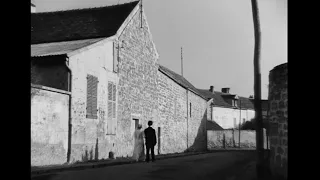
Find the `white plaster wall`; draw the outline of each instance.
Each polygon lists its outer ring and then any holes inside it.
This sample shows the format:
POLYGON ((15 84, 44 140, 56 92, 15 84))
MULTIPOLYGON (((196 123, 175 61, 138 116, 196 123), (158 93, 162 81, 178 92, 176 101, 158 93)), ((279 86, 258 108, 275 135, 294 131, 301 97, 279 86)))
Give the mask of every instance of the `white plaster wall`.
POLYGON ((113 42, 104 40, 106 42, 98 42, 97 45, 89 47, 85 50, 68 58, 71 64, 69 65, 72 70, 72 122, 73 126, 72 131, 72 149, 71 160, 75 161, 80 160, 85 151, 95 149, 98 143, 99 153, 99 158, 107 158, 110 151, 115 151, 115 135, 106 135, 108 119, 107 120, 108 109, 107 105, 108 91, 108 81, 112 81, 118 85, 118 78, 117 74, 113 72, 113 42), (93 75, 98 78, 98 106, 97 104, 98 112, 98 119, 90 119, 86 118, 87 79, 87 74, 93 75))
MULTIPOLYGON (((236 123, 237 127, 239 124, 240 114, 240 110, 238 109, 227 108, 221 107, 212 107, 213 119, 215 122, 219 124, 222 128, 226 129, 231 128, 235 128, 234 123, 234 118, 236 119, 236 123)), ((250 109, 246 110, 241 110, 241 124, 243 123, 243 119, 245 119, 245 121, 250 121, 253 117, 254 119, 255 111, 253 110, 250 109)))
POLYGON ((69 114, 68 110, 69 104, 69 96, 67 95, 49 91, 32 88, 32 92, 36 92, 36 94, 32 97, 31 102, 31 166, 49 165, 56 164, 61 164, 66 162, 67 153, 68 133, 68 126, 69 114))

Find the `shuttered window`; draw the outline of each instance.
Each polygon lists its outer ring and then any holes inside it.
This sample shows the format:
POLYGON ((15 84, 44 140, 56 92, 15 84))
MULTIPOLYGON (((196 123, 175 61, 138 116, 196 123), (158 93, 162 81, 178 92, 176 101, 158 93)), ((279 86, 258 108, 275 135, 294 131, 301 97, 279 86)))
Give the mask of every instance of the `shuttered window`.
POLYGON ((94 76, 90 75, 87 75, 87 102, 86 113, 86 117, 92 119, 97 119, 97 94, 98 86, 97 88, 98 82, 98 78, 94 76))
POLYGON ((119 54, 119 50, 118 43, 117 42, 113 42, 113 71, 117 73, 118 71, 118 64, 119 54))
POLYGON ((116 84, 114 83, 109 81, 108 84, 108 106, 107 129, 107 134, 115 134, 116 130, 116 110, 116 93, 117 95, 116 84))

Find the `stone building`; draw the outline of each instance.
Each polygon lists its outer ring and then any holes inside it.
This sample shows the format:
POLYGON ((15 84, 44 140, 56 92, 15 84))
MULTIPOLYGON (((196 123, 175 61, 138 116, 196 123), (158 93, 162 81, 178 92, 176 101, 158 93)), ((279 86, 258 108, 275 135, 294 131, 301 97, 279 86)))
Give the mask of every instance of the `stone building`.
POLYGON ((288 131, 288 111, 287 82, 288 77, 287 70, 287 63, 284 63, 275 67, 270 71, 269 76, 269 104, 270 108, 269 112, 270 126, 270 136, 271 168, 273 172, 287 177, 287 169, 288 151, 288 147, 287 145, 288 139, 287 135, 288 131))
POLYGON ((212 99, 209 110, 208 119, 213 121, 220 125, 223 129, 232 129, 240 127, 238 126, 248 121, 253 120, 255 116, 254 105, 253 99, 239 96, 235 94, 230 94, 230 88, 221 88, 221 92, 217 91, 214 91, 214 86, 210 86, 210 90, 200 89, 199 90, 207 99, 212 99))
POLYGON ((158 63, 159 57, 140 0, 118 5, 97 8, 39 13, 32 13, 31 18, 31 60, 37 81, 32 83, 32 91, 37 91, 31 101, 31 166, 70 163, 78 161, 105 159, 112 153, 117 157, 132 156, 133 144, 132 134, 137 124, 141 123, 145 129, 148 121, 152 120, 157 133, 158 143, 154 151, 161 153, 170 153, 196 150, 202 150, 206 148, 206 127, 208 102, 195 87, 182 77, 158 63))

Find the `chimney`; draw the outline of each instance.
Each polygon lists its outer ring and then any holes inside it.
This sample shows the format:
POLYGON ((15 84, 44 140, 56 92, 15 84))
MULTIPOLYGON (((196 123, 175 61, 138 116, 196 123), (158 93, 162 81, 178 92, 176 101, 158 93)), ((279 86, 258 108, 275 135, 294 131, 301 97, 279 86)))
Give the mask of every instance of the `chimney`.
POLYGON ((224 93, 229 93, 230 88, 223 88, 220 90, 224 93))
POLYGON ((214 91, 214 86, 210 86, 210 87, 209 91, 213 93, 214 91))
POLYGON ((35 0, 31 0, 31 13, 35 13, 36 11, 36 9, 35 0))

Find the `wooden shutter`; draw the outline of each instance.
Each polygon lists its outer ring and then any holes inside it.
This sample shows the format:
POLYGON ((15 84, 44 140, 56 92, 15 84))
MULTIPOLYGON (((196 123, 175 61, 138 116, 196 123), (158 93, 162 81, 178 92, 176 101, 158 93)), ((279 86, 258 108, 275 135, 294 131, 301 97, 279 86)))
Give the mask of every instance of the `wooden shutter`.
POLYGON ((117 42, 113 42, 113 70, 114 72, 118 72, 118 65, 119 51, 118 43, 117 42))
POLYGON ((116 112, 117 114, 116 107, 117 103, 116 102, 116 95, 117 93, 116 88, 116 84, 112 82, 108 82, 108 110, 107 127, 107 134, 115 134, 116 130, 116 116, 117 118, 116 112))
POLYGON ((112 116, 112 84, 110 81, 108 84, 108 120, 110 118, 111 120, 112 116))
POLYGON ((113 86, 112 82, 108 82, 108 109, 107 126, 107 134, 112 134, 113 124, 113 100, 112 102, 113 96, 113 86))
POLYGON ((98 114, 97 110, 98 112, 97 101, 98 101, 97 97, 98 93, 98 78, 93 76, 92 77, 93 81, 92 92, 91 97, 92 95, 92 118, 97 119, 97 112, 98 114))
POLYGON ((89 118, 97 119, 97 97, 98 81, 97 77, 91 75, 87 75, 87 102, 86 113, 86 117, 89 118))
POLYGON ((90 118, 92 115, 92 94, 91 96, 92 92, 92 79, 89 74, 87 77, 87 101, 86 114, 87 118, 90 118))

